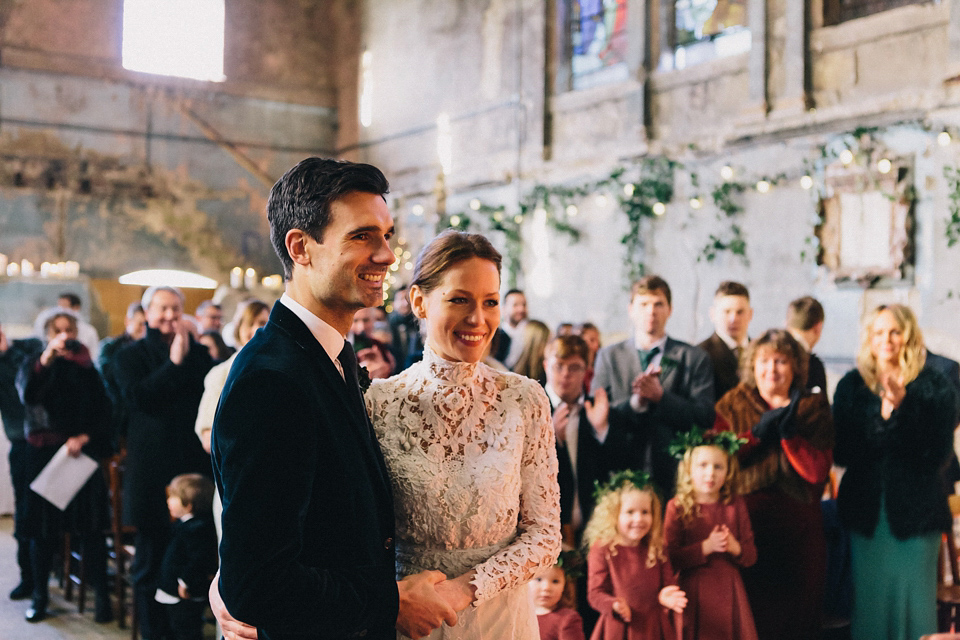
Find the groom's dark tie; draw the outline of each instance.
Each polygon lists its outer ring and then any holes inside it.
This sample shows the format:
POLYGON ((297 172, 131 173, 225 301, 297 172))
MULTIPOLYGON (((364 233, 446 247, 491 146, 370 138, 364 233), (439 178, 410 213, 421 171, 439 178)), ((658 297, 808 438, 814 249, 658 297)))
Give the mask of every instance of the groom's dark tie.
POLYGON ((358 362, 352 346, 348 341, 344 341, 344 346, 338 356, 344 375, 344 379, 347 389, 348 396, 355 402, 359 402, 360 409, 364 417, 364 421, 367 427, 367 437, 373 439, 372 428, 367 417, 366 408, 360 389, 357 370, 358 368, 358 362))
POLYGON ((357 373, 357 358, 351 344, 345 340, 344 345, 338 357, 341 366, 344 374, 344 380, 347 386, 351 391, 359 389, 359 383, 357 373))

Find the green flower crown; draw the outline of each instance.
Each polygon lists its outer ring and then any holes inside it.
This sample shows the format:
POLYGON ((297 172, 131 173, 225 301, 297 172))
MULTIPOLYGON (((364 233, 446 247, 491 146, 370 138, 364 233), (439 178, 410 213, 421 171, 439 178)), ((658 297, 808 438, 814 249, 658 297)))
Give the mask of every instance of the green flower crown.
POLYGON ((602 496, 622 488, 625 484, 630 484, 634 486, 638 489, 643 489, 651 485, 650 475, 642 471, 627 469, 612 474, 609 481, 605 484, 601 485, 599 481, 595 480, 594 485, 594 498, 598 501, 602 496))
POLYGON ((668 450, 671 455, 680 460, 687 451, 699 446, 714 446, 719 448, 729 455, 735 455, 742 445, 749 441, 745 438, 739 437, 731 431, 724 430, 718 431, 713 429, 705 430, 695 427, 688 432, 679 433, 670 445, 668 450))
POLYGON ((568 580, 576 580, 585 575, 585 562, 583 556, 575 549, 561 551, 555 566, 560 568, 564 573, 568 580))

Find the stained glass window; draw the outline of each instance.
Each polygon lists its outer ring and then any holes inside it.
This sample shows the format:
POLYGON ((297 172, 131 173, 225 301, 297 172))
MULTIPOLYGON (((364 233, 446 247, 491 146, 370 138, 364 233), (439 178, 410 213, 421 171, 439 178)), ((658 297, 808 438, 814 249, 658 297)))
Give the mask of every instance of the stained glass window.
POLYGON ((748 28, 746 0, 677 0, 674 4, 675 25, 674 36, 674 67, 681 68, 713 58, 745 52, 750 49, 750 36, 748 28))
POLYGON ((626 59, 627 43, 626 17, 627 13, 627 0, 572 0, 570 4, 569 25, 572 53, 571 69, 574 90, 625 79, 629 76, 626 59))

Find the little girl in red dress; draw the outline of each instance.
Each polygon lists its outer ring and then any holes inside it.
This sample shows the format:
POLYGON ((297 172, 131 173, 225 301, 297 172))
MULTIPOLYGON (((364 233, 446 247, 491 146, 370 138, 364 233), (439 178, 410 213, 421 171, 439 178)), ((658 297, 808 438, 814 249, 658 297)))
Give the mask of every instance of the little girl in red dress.
POLYGON ((675 640, 675 628, 667 613, 671 610, 681 614, 686 604, 685 593, 677 587, 673 571, 664 551, 660 501, 645 473, 627 471, 618 473, 602 491, 583 537, 590 548, 588 559, 588 603, 601 614, 590 640, 675 640))
POLYGON ((576 568, 577 564, 582 565, 582 559, 575 550, 561 552, 557 565, 542 571, 528 583, 537 616, 541 640, 585 640, 583 621, 580 615, 575 609, 573 588, 576 576, 571 574, 571 568, 576 568))
POLYGON ((734 483, 737 468, 735 454, 741 442, 733 432, 692 430, 670 448, 681 460, 678 471, 677 494, 667 505, 665 524, 667 548, 673 567, 679 571, 679 584, 690 600, 684 616, 684 639, 689 640, 757 640, 757 633, 739 568, 751 566, 758 558, 745 502, 735 494, 734 483))

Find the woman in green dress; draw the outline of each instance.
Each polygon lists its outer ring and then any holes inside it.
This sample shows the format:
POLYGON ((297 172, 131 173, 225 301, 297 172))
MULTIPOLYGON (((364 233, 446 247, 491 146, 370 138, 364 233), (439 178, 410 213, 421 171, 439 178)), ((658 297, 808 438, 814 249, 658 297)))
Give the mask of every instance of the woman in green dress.
POLYGON ((854 640, 911 640, 936 631, 936 565, 941 532, 949 530, 951 523, 941 472, 950 458, 958 401, 954 387, 940 372, 925 366, 927 353, 913 313, 904 305, 881 305, 867 316, 856 368, 845 375, 837 387, 833 404, 836 434, 835 463, 847 467, 839 488, 838 507, 841 520, 851 533, 854 598, 852 634, 854 640))

